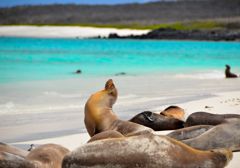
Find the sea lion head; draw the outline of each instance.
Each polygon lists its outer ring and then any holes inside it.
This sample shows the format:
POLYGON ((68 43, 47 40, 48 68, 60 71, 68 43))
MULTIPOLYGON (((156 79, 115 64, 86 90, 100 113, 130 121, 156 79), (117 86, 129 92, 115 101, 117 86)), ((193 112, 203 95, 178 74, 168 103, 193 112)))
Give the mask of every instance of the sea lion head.
POLYGON ((110 106, 111 106, 116 102, 118 94, 117 90, 114 84, 112 79, 110 79, 106 82, 104 90, 102 92, 104 96, 103 97, 106 102, 107 99, 110 106))
POLYGON ((230 70, 231 67, 230 66, 226 64, 225 67, 226 65, 226 69, 230 70))

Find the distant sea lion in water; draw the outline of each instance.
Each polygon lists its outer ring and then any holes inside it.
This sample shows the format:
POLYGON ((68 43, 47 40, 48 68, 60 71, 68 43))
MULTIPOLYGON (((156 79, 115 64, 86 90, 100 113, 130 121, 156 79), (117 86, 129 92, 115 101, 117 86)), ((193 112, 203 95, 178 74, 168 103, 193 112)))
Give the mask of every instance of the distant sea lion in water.
POLYGON ((116 114, 112 111, 112 107, 115 102, 116 102, 118 94, 117 90, 111 78, 106 83, 104 89, 95 93, 90 97, 85 105, 85 116, 84 121, 88 132, 91 137, 98 133, 105 131, 112 130, 119 131, 122 135, 127 136, 144 133, 146 132, 153 131, 152 129, 127 121, 123 121, 119 119, 118 118, 116 114))
POLYGON ((129 121, 151 128, 156 131, 167 130, 172 130, 176 129, 183 128, 184 124, 185 123, 181 120, 175 118, 169 117, 159 114, 154 113, 150 111, 145 111, 135 116, 131 119, 129 121))
POLYGON ((182 142, 194 148, 202 150, 206 150, 222 148, 228 148, 232 150, 233 151, 240 151, 240 119, 238 118, 232 118, 230 119, 226 119, 225 122, 210 129, 204 133, 196 137, 191 139, 183 140, 182 142))
POLYGON ((61 168, 62 161, 64 157, 68 152, 69 154, 69 150, 59 145, 53 144, 46 144, 35 148, 27 155, 26 159, 32 163, 38 168, 61 168))
POLYGON ((236 78, 239 77, 235 74, 231 72, 230 71, 231 67, 228 65, 226 65, 225 73, 225 77, 228 78, 236 78))
POLYGON ((215 114, 204 112, 197 112, 190 114, 185 123, 185 127, 188 127, 196 125, 217 125, 222 123, 226 120, 224 119, 233 118, 240 118, 240 115, 236 114, 215 114))
POLYGON ((75 71, 75 74, 81 74, 83 72, 79 69, 75 71))
POLYGON ((63 160, 62 168, 83 168, 87 167, 110 168, 114 167, 123 168, 152 168, 161 167, 159 168, 168 167, 179 167, 194 168, 198 167, 205 168, 221 168, 225 167, 232 158, 232 151, 225 149, 209 151, 203 151, 197 150, 171 138, 164 136, 157 136, 150 133, 148 134, 128 137, 122 138, 106 139, 93 142, 82 146, 73 151, 65 156, 63 160))
POLYGON ((159 114, 161 114, 165 116, 175 118, 180 120, 184 120, 184 113, 185 115, 184 109, 181 108, 177 106, 170 106, 168 107, 163 111, 159 114))
POLYGON ((202 134, 210 129, 214 127, 215 126, 209 125, 196 125, 198 126, 193 126, 189 127, 176 130, 166 135, 169 137, 173 138, 177 140, 184 140, 194 138, 202 134))

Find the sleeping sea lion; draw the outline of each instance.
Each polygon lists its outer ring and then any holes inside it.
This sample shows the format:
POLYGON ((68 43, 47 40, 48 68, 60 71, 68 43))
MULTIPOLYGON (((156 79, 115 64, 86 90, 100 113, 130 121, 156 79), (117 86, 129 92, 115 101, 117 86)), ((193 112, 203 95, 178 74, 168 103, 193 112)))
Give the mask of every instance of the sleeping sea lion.
POLYGON ((118 94, 117 90, 111 78, 106 83, 104 89, 95 93, 90 97, 85 105, 85 116, 84 121, 88 132, 91 137, 98 133, 109 130, 114 130, 120 132, 122 135, 127 136, 138 134, 140 134, 144 132, 152 131, 152 129, 127 121, 123 121, 119 119, 112 109, 113 104, 116 102, 118 94))
POLYGON ((196 125, 198 126, 193 126, 189 127, 176 130, 166 135, 169 137, 173 138, 177 140, 184 140, 194 138, 202 134, 210 129, 214 127, 215 126, 209 125, 196 125))
POLYGON ((5 152, 20 156, 21 157, 25 158, 27 156, 29 152, 24 150, 10 145, 0 142, 0 152, 5 152))
POLYGON ((186 127, 188 127, 196 125, 217 125, 222 123, 228 118, 240 118, 240 115, 236 114, 215 114, 204 112, 196 112, 189 115, 189 116, 186 121, 184 125, 186 127))
POLYGON ((53 144, 46 144, 35 148, 27 155, 26 159, 35 165, 36 168, 61 168, 62 161, 64 157, 68 152, 69 154, 69 150, 59 145, 53 144))
POLYGON ((231 67, 228 65, 224 65, 226 66, 225 73, 225 77, 228 78, 237 78, 238 76, 230 71, 231 67))
POLYGON ((240 151, 240 119, 236 118, 232 118, 230 119, 226 119, 225 122, 219 125, 215 126, 202 134, 194 138, 183 140, 182 142, 194 148, 202 150, 206 150, 222 148, 228 148, 232 150, 233 151, 240 151))
POLYGON ((0 168, 34 168, 34 165, 25 159, 25 158, 28 154, 28 152, 19 148, 3 143, 0 143, 0 168))
POLYGON ((209 151, 203 151, 197 150, 182 143, 166 136, 158 136, 148 133, 149 134, 120 138, 108 139, 100 140, 84 145, 71 152, 64 157, 63 161, 62 168, 83 168, 87 167, 110 168, 114 167, 121 168, 154 168, 158 167, 162 168, 166 167, 179 168, 177 167, 194 168, 198 167, 205 168, 221 168, 225 167, 232 158, 232 151, 225 149, 209 151))
POLYGON ((169 117, 159 114, 154 113, 149 111, 145 111, 137 115, 131 119, 129 121, 151 128, 155 131, 168 130, 172 130, 182 128, 184 127, 184 122, 181 120, 175 118, 169 117))
POLYGON ((177 106, 170 106, 168 107, 163 111, 159 113, 165 116, 175 118, 180 120, 184 120, 184 113, 185 115, 184 109, 181 108, 177 106))
POLYGON ((6 152, 1 151, 0 154, 0 168, 36 168, 34 164, 25 159, 25 158, 18 155, 6 152))

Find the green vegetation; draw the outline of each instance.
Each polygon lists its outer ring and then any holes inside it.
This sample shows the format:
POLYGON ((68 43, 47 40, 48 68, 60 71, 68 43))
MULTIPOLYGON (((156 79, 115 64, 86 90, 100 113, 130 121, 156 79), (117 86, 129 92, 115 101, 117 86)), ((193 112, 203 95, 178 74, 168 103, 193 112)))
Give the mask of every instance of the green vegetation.
POLYGON ((180 22, 165 24, 144 25, 143 25, 135 23, 131 24, 94 24, 88 23, 84 24, 10 24, 13 25, 22 25, 41 26, 78 26, 89 27, 108 28, 115 28, 122 29, 126 28, 131 29, 138 29, 142 30, 146 29, 150 29, 152 30, 162 28, 169 28, 179 30, 209 30, 213 29, 226 28, 227 25, 222 22, 210 21, 194 21, 190 22, 180 22))

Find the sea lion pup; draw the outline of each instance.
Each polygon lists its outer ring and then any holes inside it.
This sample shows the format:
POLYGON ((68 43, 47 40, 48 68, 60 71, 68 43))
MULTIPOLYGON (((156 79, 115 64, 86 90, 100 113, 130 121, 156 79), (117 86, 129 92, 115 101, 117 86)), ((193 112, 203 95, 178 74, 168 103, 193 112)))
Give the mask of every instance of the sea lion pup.
POLYGON ((13 146, 0 142, 0 152, 5 152, 15 155, 25 158, 28 154, 29 152, 13 146))
POLYGON ((64 157, 68 152, 69 154, 69 150, 59 145, 53 144, 46 144, 35 148, 27 155, 26 159, 34 164, 36 168, 61 168, 62 161, 64 157))
POLYGON ((228 118, 240 118, 240 115, 236 114, 215 114, 204 112, 196 112, 189 115, 189 116, 186 121, 184 125, 186 127, 188 127, 196 125, 217 125, 222 123, 228 118))
POLYGON ((225 73, 225 77, 228 78, 236 78, 239 77, 235 74, 231 72, 230 71, 231 67, 228 65, 224 65, 226 66, 225 73))
POLYGON ((166 136, 157 136, 150 133, 148 134, 121 138, 107 139, 101 140, 86 144, 80 147, 66 155, 63 160, 62 168, 83 168, 87 167, 110 168, 114 167, 121 168, 154 168, 158 167, 162 168, 166 167, 177 168, 177 167, 194 168, 198 167, 205 168, 221 168, 225 167, 232 158, 232 151, 225 149, 209 151, 203 151, 197 150, 182 143, 166 136))
POLYGON ((119 132, 112 130, 108 130, 110 131, 105 131, 97 134, 92 137, 91 138, 87 143, 89 143, 95 141, 104 139, 109 138, 120 138, 125 137, 120 133, 119 132))
POLYGON ((168 107, 163 111, 159 113, 165 116, 175 118, 180 120, 184 120, 184 116, 185 114, 184 109, 181 108, 177 106, 170 106, 168 107))
POLYGON ((206 150, 222 148, 228 148, 233 151, 240 151, 240 119, 236 118, 232 118, 230 119, 226 119, 225 122, 210 129, 204 133, 196 137, 191 139, 183 140, 182 142, 194 148, 202 150, 206 150))
POLYGON ((135 116, 131 119, 129 121, 151 128, 155 131, 168 130, 173 130, 177 129, 185 127, 184 126, 184 122, 181 120, 175 118, 169 117, 159 114, 154 113, 150 111, 145 111, 135 116))
POLYGON ((123 121, 118 119, 117 115, 112 111, 112 107, 115 102, 116 102, 117 98, 118 95, 117 90, 111 78, 106 82, 105 87, 106 88, 102 90, 95 93, 90 97, 85 105, 85 116, 84 121, 88 132, 91 137, 98 133, 109 130, 114 130, 119 132, 125 136, 127 136, 144 133, 149 131, 153 131, 149 128, 127 121, 123 121))
POLYGON ((189 127, 176 130, 166 135, 169 137, 173 138, 177 140, 184 140, 194 138, 202 134, 210 129, 214 127, 215 126, 209 125, 196 125, 198 126, 193 126, 189 127))

